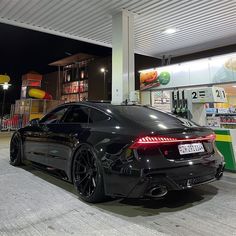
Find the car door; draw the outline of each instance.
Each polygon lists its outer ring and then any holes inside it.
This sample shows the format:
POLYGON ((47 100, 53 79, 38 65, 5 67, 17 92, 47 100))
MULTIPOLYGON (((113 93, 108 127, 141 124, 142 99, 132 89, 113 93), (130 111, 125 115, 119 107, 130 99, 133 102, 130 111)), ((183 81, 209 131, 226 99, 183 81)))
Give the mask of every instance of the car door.
POLYGON ((72 105, 64 117, 57 123, 48 125, 48 155, 47 159, 48 165, 61 170, 66 170, 68 162, 72 155, 73 148, 76 142, 83 139, 82 136, 87 129, 89 116, 89 107, 81 105, 72 105))
POLYGON ((24 138, 25 136, 24 143, 24 149, 23 147, 24 153, 24 158, 31 161, 42 164, 46 165, 46 157, 48 150, 46 138, 47 135, 45 131, 43 126, 40 124, 33 124, 35 125, 28 126, 24 128, 24 138))
POLYGON ((39 121, 37 125, 36 124, 28 127, 25 130, 25 134, 24 151, 26 159, 42 164, 47 165, 48 145, 48 138, 49 126, 55 124, 60 120, 67 110, 69 108, 64 106, 55 109, 46 115, 39 121))

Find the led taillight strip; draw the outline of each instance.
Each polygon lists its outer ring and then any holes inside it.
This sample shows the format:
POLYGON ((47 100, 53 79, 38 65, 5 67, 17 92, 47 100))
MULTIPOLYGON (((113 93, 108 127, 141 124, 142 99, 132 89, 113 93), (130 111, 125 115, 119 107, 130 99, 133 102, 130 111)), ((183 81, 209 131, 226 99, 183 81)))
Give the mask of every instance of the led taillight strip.
POLYGON ((211 134, 206 136, 194 138, 184 138, 186 139, 180 138, 182 139, 172 137, 160 136, 148 136, 140 138, 137 139, 131 146, 131 148, 136 148, 140 146, 142 146, 146 144, 158 144, 175 143, 186 142, 205 141, 209 141, 213 142, 215 140, 216 136, 215 134, 211 134))
POLYGON ((137 141, 137 143, 152 143, 167 142, 175 142, 179 139, 176 138, 164 137, 159 136, 161 137, 153 137, 145 136, 147 137, 139 138, 137 141))

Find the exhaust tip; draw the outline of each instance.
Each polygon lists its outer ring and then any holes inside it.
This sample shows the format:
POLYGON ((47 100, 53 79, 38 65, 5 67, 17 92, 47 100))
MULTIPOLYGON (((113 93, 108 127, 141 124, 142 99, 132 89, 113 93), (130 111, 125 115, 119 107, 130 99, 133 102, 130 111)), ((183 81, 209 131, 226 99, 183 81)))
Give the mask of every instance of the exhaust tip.
POLYGON ((216 179, 218 180, 222 178, 225 167, 225 165, 220 165, 218 169, 217 168, 216 179))
POLYGON ((168 192, 168 190, 167 190, 166 186, 156 186, 152 188, 147 192, 146 196, 153 198, 160 198, 165 196, 168 192))
POLYGON ((218 180, 222 178, 223 174, 223 171, 216 174, 218 175, 216 177, 218 180))

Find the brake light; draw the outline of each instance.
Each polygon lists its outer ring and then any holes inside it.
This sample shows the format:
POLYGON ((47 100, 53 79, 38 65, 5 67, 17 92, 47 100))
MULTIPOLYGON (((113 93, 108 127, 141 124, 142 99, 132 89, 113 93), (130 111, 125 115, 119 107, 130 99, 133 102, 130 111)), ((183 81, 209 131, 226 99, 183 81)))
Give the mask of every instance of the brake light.
POLYGON ((206 138, 206 140, 213 141, 211 142, 215 141, 216 138, 216 134, 215 133, 213 134, 208 135, 204 138, 206 138))
POLYGON ((171 143, 190 142, 195 142, 208 141, 212 142, 215 141, 216 135, 214 134, 210 134, 210 135, 193 138, 179 138, 164 136, 147 136, 138 138, 130 147, 131 149, 135 149, 139 147, 152 144, 157 145, 159 145, 171 143))
POLYGON ((137 139, 139 140, 136 142, 141 144, 144 143, 148 144, 146 143, 161 143, 165 142, 165 143, 169 142, 173 142, 177 141, 177 138, 166 137, 162 136, 152 137, 147 136, 145 137, 137 139))

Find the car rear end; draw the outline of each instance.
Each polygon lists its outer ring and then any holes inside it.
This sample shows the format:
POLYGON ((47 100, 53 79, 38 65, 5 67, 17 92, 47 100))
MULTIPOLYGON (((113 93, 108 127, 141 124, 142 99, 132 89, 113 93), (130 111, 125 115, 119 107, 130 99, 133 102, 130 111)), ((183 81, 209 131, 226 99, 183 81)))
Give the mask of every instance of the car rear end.
POLYGON ((146 192, 145 195, 152 197, 158 197, 172 190, 179 190, 193 187, 194 186, 215 180, 221 178, 224 168, 224 163, 223 158, 215 146, 214 141, 216 136, 211 131, 202 129, 203 130, 197 129, 197 131, 193 129, 189 129, 184 131, 174 133, 174 132, 164 135, 157 135, 142 137, 138 138, 130 147, 133 151, 136 158, 140 163, 140 165, 143 170, 143 178, 147 180, 146 192))
POLYGON ((140 176, 135 186, 130 186, 131 190, 128 195, 130 197, 162 197, 169 191, 187 189, 195 186, 213 181, 221 178, 224 168, 224 158, 215 146, 215 135, 213 131, 209 129, 200 127, 188 121, 179 119, 170 115, 148 108, 144 109, 141 107, 140 111, 146 113, 143 118, 137 116, 134 111, 132 114, 137 117, 132 126, 140 130, 135 133, 135 137, 129 147, 133 154, 134 159, 130 166, 135 170, 137 176, 137 168, 140 172, 140 176), (152 118, 149 120, 142 119, 147 116, 152 118))

